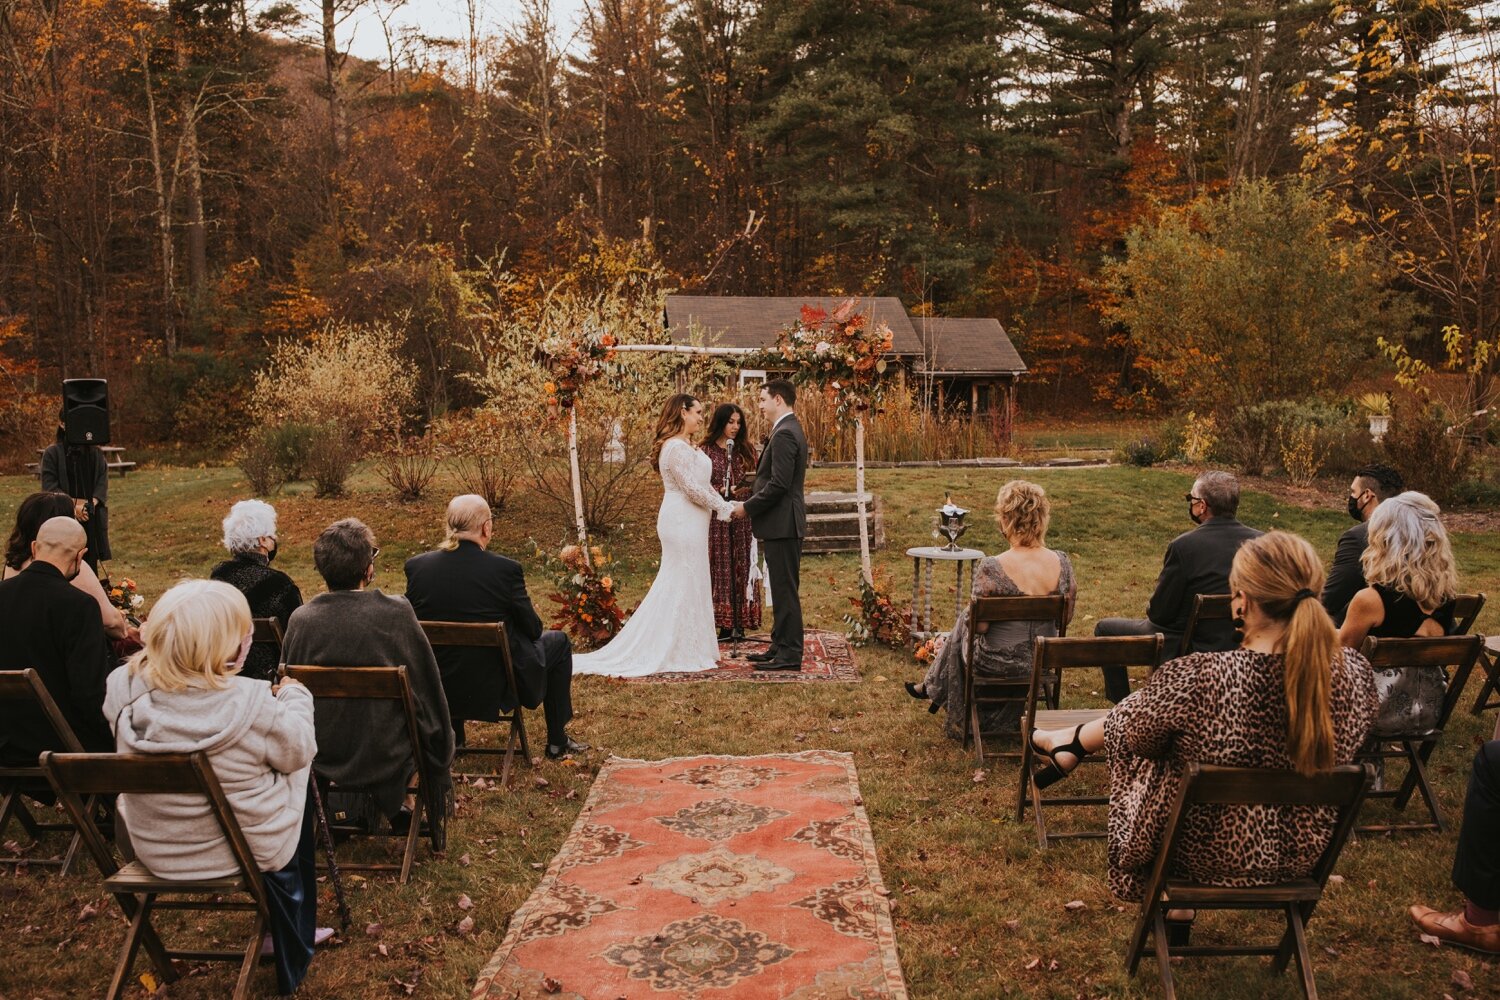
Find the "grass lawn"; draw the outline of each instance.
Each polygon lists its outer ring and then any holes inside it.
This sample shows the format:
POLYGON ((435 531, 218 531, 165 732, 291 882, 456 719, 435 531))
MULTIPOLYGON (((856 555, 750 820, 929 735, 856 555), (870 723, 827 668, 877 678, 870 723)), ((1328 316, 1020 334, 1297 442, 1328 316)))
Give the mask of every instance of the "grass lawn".
MULTIPOLYGON (((1039 852, 1032 827, 1012 821, 1016 775, 1010 763, 981 772, 899 686, 919 673, 908 657, 870 647, 858 651, 862 684, 633 684, 583 677, 575 690, 577 735, 597 748, 577 764, 542 764, 543 787, 524 769, 513 791, 462 789, 446 857, 434 860, 423 846, 411 885, 353 882, 354 925, 347 941, 320 954, 299 996, 307 998, 463 997, 574 820, 597 765, 608 754, 647 759, 709 752, 743 754, 822 748, 854 752, 896 923, 902 964, 914 998, 1157 996, 1160 991, 1151 965, 1132 983, 1120 961, 1135 912, 1109 898, 1102 841, 1071 843, 1039 852), (473 899, 474 934, 457 934, 459 895, 473 899)), ((1447 907, 1457 899, 1448 875, 1456 833, 1365 839, 1350 845, 1310 930, 1317 975, 1324 997, 1463 997, 1452 977, 1460 969, 1483 991, 1496 988, 1497 971, 1471 954, 1419 944, 1404 911, 1414 901, 1447 907)), ((1071 553, 1081 583, 1076 635, 1102 615, 1143 613, 1166 541, 1185 528, 1187 475, 1169 471, 1112 468, 1029 472, 1055 499, 1050 543, 1071 553)), ((44 874, 0 875, 0 922, 9 932, 0 952, 0 999, 67 998, 102 994, 125 928, 86 863, 84 873, 62 880, 44 874)), ((133 576, 149 597, 184 575, 203 575, 221 557, 219 520, 246 488, 236 469, 147 469, 112 484, 115 574, 133 576)), ((339 516, 357 515, 373 526, 382 547, 376 585, 402 590, 401 560, 440 539, 442 498, 413 505, 398 505, 366 474, 346 501, 323 501, 295 491, 278 498, 283 567, 311 594, 318 590, 309 545, 319 528, 339 516)), ((889 546, 876 556, 883 579, 899 600, 910 593, 908 546, 931 543, 931 513, 946 492, 975 511, 965 543, 994 552, 1000 537, 987 513, 1004 472, 957 468, 873 471, 869 481, 884 503, 889 546)), ((1299 997, 1293 974, 1269 979, 1259 959, 1191 961, 1178 970, 1183 997, 1299 997)), ((1331 486, 1325 510, 1308 511, 1256 494, 1245 497, 1241 517, 1252 525, 1297 530, 1328 554, 1348 522, 1341 491, 1331 486)), ((809 623, 836 630, 857 586, 857 556, 808 557, 803 584, 809 623)), ((1433 760, 1432 775, 1455 826, 1472 751, 1494 724, 1467 715, 1471 694, 1433 760)), ((628 606, 639 600, 654 571, 654 519, 648 509, 605 543, 620 560, 614 569, 628 606)), ((524 496, 497 521, 496 550, 525 555, 533 538, 551 549, 562 540, 568 512, 540 508, 524 496)), ((1500 540, 1490 533, 1455 537, 1465 589, 1500 593, 1500 540)), ((189 977, 169 992, 180 999, 226 996, 229 972, 221 967, 189 977)), ((0 477, 0 519, 6 523, 33 480, 0 477)), ((1072 705, 1098 703, 1098 680, 1084 677, 1065 696, 1072 705)), ((813 488, 849 488, 852 471, 817 470, 813 488)), ((1198 933, 1210 940, 1241 925, 1209 915, 1198 933)), ((537 570, 530 587, 546 617, 546 578, 537 570)), ((267 967, 254 979, 258 996, 272 996, 274 977, 267 967)))

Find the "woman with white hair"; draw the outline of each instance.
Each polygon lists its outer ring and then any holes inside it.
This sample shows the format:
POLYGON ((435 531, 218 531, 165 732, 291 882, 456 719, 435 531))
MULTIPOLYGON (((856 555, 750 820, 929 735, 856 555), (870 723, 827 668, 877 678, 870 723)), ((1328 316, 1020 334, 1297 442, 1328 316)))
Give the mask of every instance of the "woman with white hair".
MULTIPOLYGON (((276 512, 271 505, 259 500, 245 500, 235 504, 223 522, 223 544, 233 557, 214 567, 210 574, 211 579, 230 584, 245 595, 253 618, 276 618, 285 632, 290 614, 303 604, 301 592, 288 575, 270 566, 278 551, 276 512)), ((278 658, 276 650, 265 644, 252 646, 241 671, 241 676, 268 681, 275 679, 278 658)))
MULTIPOLYGON (((316 868, 308 780, 316 749, 313 697, 305 687, 289 679, 273 687, 237 675, 251 642, 251 615, 244 596, 226 583, 189 579, 169 589, 156 603, 142 630, 144 649, 107 677, 104 709, 118 752, 143 754, 206 753, 268 889, 270 917, 264 953, 275 953, 279 992, 290 995, 305 976, 315 943, 333 936, 330 929, 316 929, 316 868)), ((136 859, 159 877, 183 880, 222 878, 235 873, 238 866, 208 803, 199 795, 119 796, 118 814, 136 859)))
MULTIPOLYGON (((1406 491, 1382 502, 1369 517, 1369 543, 1361 559, 1367 586, 1353 597, 1339 635, 1341 645, 1359 650, 1366 637, 1403 638, 1447 635, 1453 626, 1458 577, 1451 546, 1436 503, 1420 492, 1406 491)), ((1382 704, 1374 733, 1408 732, 1435 725, 1446 691, 1447 677, 1440 666, 1397 671, 1375 670, 1376 683, 1382 704)))

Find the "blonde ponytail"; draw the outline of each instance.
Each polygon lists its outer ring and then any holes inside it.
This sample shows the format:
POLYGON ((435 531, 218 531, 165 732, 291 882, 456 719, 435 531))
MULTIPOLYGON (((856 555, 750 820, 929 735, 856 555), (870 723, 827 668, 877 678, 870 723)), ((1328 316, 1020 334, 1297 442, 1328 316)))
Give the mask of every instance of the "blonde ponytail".
POLYGON ((1273 531, 1245 543, 1236 554, 1230 576, 1231 588, 1254 600, 1268 617, 1286 623, 1283 641, 1283 667, 1287 717, 1287 755, 1294 769, 1305 776, 1328 770, 1334 766, 1334 731, 1331 708, 1331 678, 1334 659, 1341 654, 1334 624, 1318 599, 1325 577, 1318 554, 1306 540, 1287 532, 1273 531))

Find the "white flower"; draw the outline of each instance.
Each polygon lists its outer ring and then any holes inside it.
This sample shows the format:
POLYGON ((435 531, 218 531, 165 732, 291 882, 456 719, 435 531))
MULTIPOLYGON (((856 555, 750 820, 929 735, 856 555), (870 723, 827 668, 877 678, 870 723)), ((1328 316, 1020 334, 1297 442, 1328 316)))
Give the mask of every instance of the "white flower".
POLYGON ((833 345, 826 341, 819 341, 815 348, 815 353, 819 354, 823 354, 829 351, 833 345))
POLYGON ((145 602, 143 597, 139 595, 132 595, 130 602, 132 609, 139 609, 145 602))

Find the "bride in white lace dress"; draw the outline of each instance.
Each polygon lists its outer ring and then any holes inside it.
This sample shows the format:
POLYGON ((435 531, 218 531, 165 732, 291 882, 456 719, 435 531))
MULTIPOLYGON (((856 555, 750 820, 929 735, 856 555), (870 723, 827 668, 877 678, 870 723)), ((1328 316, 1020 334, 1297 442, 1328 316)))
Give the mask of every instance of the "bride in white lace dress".
POLYGON ((711 487, 711 459, 692 443, 704 420, 703 404, 690 395, 680 394, 669 398, 658 426, 656 466, 662 478, 665 491, 658 515, 657 530, 661 545, 660 569, 645 598, 617 635, 599 651, 573 656, 573 673, 633 677, 663 672, 693 672, 715 668, 719 658, 712 602, 708 540, 711 515, 728 522, 734 506, 711 487))

